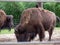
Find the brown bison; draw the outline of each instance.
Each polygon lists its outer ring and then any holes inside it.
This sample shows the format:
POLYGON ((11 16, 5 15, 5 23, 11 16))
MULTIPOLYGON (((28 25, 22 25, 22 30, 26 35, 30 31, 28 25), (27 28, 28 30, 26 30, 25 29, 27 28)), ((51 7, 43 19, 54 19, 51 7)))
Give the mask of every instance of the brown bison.
POLYGON ((3 11, 5 10, 0 9, 0 32, 1 30, 1 29, 6 28, 8 28, 10 32, 12 25, 13 27, 13 16, 11 15, 5 15, 7 14, 3 11))
MULTIPOLYGON (((1 29, 6 29, 4 28, 9 29, 10 32, 12 30, 10 29, 14 26, 13 21, 13 15, 6 15, 6 19, 3 26, 2 25, 1 29)), ((0 31, 1 31, 1 30, 0 29, 0 31)))
POLYGON ((49 33, 49 40, 48 38, 49 42, 51 39, 51 35, 52 37, 53 30, 56 24, 56 19, 58 19, 60 21, 59 19, 60 19, 60 18, 56 17, 58 16, 54 15, 56 14, 52 12, 41 8, 30 8, 25 10, 24 10, 22 14, 20 22, 15 28, 15 34, 18 42, 21 41, 21 42, 25 41, 29 41, 33 40, 36 35, 38 34, 39 36, 40 41, 42 41, 44 39, 45 35, 45 31, 48 31, 49 33))
POLYGON ((3 26, 6 19, 6 12, 5 14, 4 10, 0 9, 0 29, 2 26, 2 24, 3 26))

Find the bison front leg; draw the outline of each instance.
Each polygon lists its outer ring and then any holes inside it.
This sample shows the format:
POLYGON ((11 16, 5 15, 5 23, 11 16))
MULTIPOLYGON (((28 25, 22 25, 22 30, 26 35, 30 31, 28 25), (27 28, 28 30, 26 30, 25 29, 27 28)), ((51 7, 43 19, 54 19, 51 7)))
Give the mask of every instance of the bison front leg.
POLYGON ((43 40, 45 36, 45 32, 44 28, 42 24, 41 23, 38 27, 38 32, 40 41, 42 41, 43 40))
POLYGON ((33 40, 36 36, 38 34, 33 32, 31 33, 30 33, 29 37, 29 41, 33 40))

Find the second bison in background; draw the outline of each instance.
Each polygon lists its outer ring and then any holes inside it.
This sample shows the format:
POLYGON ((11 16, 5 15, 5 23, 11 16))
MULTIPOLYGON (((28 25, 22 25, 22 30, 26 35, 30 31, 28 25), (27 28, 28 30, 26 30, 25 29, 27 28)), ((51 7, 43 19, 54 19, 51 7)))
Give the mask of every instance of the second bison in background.
POLYGON ((49 42, 51 39, 51 35, 52 37, 53 30, 56 24, 56 18, 57 18, 55 14, 55 13, 52 12, 41 8, 30 8, 25 10, 24 10, 21 17, 20 23, 16 26, 15 30, 15 34, 18 42, 20 41, 21 42, 25 41, 29 41, 33 40, 36 35, 38 34, 39 36, 40 41, 42 41, 44 39, 45 35, 45 31, 48 31, 49 33, 49 42))
POLYGON ((5 15, 7 14, 3 11, 5 10, 0 9, 0 32, 2 28, 3 29, 8 28, 9 30, 9 32, 14 24, 13 23, 13 16, 11 15, 5 15))

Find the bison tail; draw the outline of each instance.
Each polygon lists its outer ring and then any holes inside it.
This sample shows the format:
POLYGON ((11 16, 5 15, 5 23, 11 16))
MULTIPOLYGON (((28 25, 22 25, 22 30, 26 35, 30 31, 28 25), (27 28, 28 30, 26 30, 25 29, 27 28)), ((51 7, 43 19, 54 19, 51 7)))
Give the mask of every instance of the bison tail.
POLYGON ((56 16, 58 22, 60 22, 60 17, 56 16))

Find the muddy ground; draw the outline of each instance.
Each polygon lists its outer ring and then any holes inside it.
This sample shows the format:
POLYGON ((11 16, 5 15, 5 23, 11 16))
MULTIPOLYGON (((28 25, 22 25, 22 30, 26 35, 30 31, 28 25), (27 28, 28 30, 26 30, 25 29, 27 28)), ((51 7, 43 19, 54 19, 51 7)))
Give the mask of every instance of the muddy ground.
MULTIPOLYGON (((16 39, 15 35, 13 34, 0 34, 0 42, 17 42, 16 39)), ((55 29, 52 36, 52 40, 50 41, 60 41, 60 29, 56 30, 55 29)), ((47 30, 45 33, 45 37, 44 41, 48 41, 48 37, 49 37, 47 30)), ((37 35, 34 39, 33 41, 32 39, 32 42, 37 41, 39 41, 39 36, 37 35)))

